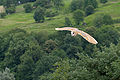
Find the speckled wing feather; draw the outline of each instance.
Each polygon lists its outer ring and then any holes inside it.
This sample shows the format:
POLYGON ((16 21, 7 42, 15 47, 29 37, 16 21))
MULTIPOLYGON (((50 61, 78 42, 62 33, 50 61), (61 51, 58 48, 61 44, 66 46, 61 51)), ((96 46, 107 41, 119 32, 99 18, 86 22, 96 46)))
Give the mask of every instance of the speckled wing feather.
POLYGON ((76 30, 78 31, 76 32, 89 42, 93 44, 97 44, 98 42, 91 36, 85 32, 80 30, 76 30))

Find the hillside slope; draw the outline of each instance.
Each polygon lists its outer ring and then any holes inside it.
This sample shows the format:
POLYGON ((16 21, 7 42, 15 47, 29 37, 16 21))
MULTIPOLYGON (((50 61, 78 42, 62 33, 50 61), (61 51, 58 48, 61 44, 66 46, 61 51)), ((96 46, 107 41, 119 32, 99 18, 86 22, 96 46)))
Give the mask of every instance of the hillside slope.
MULTIPOLYGON (((71 18, 72 17, 71 13, 67 14, 64 14, 69 5, 72 0, 68 1, 70 0, 65 0, 64 3, 65 1, 65 5, 62 9, 63 13, 61 13, 61 14, 57 16, 52 18, 51 20, 47 19, 46 20, 44 23, 35 23, 34 19, 33 18, 33 12, 31 13, 25 13, 23 7, 23 5, 17 6, 16 13, 9 15, 6 16, 5 19, 0 19, 0 32, 8 31, 8 30, 18 27, 26 30, 31 32, 32 31, 37 31, 46 30, 51 33, 55 32, 54 31, 54 28, 57 27, 64 26, 64 20, 65 16, 67 16, 71 18)), ((95 13, 85 18, 85 22, 89 25, 87 26, 92 26, 93 24, 93 22, 92 22, 95 16, 101 13, 106 13, 111 15, 113 19, 117 19, 120 18, 120 0, 115 0, 117 1, 112 0, 108 2, 109 3, 99 5, 99 8, 97 8, 95 13)), ((119 28, 120 24, 114 24, 117 25, 119 28)))

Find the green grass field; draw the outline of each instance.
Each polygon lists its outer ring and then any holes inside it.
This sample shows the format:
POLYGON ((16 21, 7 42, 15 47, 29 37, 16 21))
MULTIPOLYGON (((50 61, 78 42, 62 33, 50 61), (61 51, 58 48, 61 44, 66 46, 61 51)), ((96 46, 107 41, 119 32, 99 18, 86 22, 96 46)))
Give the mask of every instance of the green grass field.
MULTIPOLYGON (((62 13, 61 14, 57 16, 52 18, 52 20, 50 20, 46 18, 45 22, 43 23, 35 23, 34 19, 33 18, 33 12, 31 13, 25 13, 23 7, 23 5, 17 6, 16 11, 16 13, 9 15, 6 16, 5 19, 0 19, 0 31, 1 33, 7 31, 11 30, 12 29, 17 27, 20 28, 27 30, 28 32, 35 31, 40 31, 44 30, 50 32, 48 33, 53 33, 55 31, 54 28, 62 26, 64 26, 64 20, 65 16, 71 17, 70 18, 71 20, 72 14, 65 14, 67 11, 68 6, 69 8, 70 2, 73 0, 65 0, 64 2, 65 4, 62 10, 62 13)), ((93 22, 92 22, 95 16, 102 13, 106 13, 111 15, 113 19, 115 19, 120 18, 120 0, 115 0, 117 1, 111 0, 108 3, 99 5, 99 8, 96 9, 95 13, 85 18, 85 22, 89 25, 87 26, 92 26, 93 24, 93 22)), ((118 27, 120 27, 120 24, 114 24, 118 27)))
POLYGON ((85 18, 85 23, 86 21, 89 26, 93 25, 93 20, 95 17, 97 15, 102 13, 111 15, 113 19, 119 19, 120 17, 120 0, 117 0, 115 3, 115 0, 113 4, 113 1, 111 0, 112 1, 105 4, 100 5, 100 7, 96 9, 95 13, 85 18))

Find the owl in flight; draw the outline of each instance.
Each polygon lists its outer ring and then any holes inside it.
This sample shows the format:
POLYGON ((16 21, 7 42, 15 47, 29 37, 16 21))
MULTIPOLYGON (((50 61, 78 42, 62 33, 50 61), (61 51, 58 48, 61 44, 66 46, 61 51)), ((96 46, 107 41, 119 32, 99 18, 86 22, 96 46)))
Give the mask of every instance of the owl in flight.
POLYGON ((65 27, 63 28, 55 28, 55 30, 66 30, 71 31, 71 35, 74 36, 76 36, 78 33, 80 35, 89 42, 93 44, 97 44, 98 42, 91 36, 83 31, 80 30, 76 28, 69 27, 65 27))

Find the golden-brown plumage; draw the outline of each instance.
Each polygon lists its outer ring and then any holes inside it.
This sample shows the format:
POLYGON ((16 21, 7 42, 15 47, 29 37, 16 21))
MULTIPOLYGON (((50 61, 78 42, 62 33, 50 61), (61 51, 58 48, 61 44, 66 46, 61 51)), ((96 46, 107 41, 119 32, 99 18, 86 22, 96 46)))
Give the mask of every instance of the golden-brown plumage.
POLYGON ((80 35, 89 42, 93 44, 97 44, 98 42, 91 36, 85 32, 77 29, 78 28, 67 27, 63 27, 65 28, 55 28, 55 30, 66 30, 71 31, 71 35, 74 36, 76 36, 78 33, 80 35))

